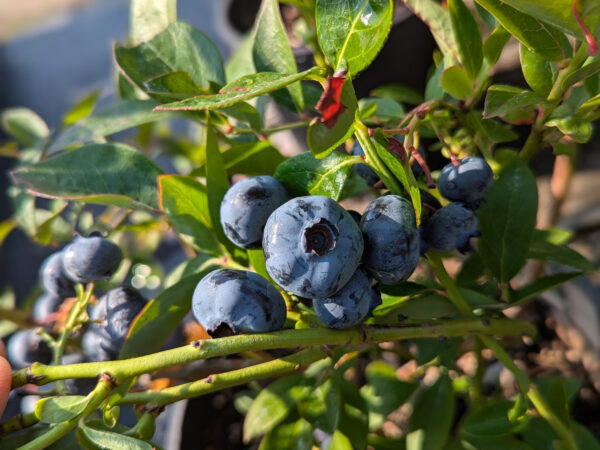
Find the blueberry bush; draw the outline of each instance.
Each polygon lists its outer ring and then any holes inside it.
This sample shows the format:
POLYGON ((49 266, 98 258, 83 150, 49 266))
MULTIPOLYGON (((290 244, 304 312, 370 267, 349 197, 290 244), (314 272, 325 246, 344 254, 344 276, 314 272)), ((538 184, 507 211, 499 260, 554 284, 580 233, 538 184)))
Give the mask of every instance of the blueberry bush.
MULTIPOLYGON (((569 234, 556 228, 537 229, 538 196, 535 177, 527 164, 536 153, 573 162, 579 144, 590 140, 593 121, 600 117, 598 39, 600 35, 600 10, 594 0, 479 0, 467 6, 463 0, 402 0, 430 29, 437 44, 424 94, 399 85, 381 85, 369 97, 357 99, 352 83, 374 60, 390 33, 394 9, 393 0, 285 0, 297 10, 298 19, 285 27, 277 0, 263 0, 252 30, 227 64, 207 36, 177 18, 174 0, 132 0, 129 39, 112 47, 118 100, 106 109, 94 110, 98 93, 92 93, 65 115, 63 127, 52 134, 37 114, 21 107, 3 111, 2 126, 13 141, 3 145, 3 154, 16 158, 10 190, 15 216, 0 224, 2 239, 16 226, 38 243, 58 248, 41 267, 37 300, 15 309, 4 296, 0 316, 13 368, 12 389, 53 383, 33 409, 0 424, 2 448, 153 448, 154 422, 167 404, 237 386, 236 408, 244 415, 243 439, 264 449, 506 449, 599 449, 591 432, 571 417, 572 386, 563 377, 537 378, 515 361, 514 350, 535 342, 536 326, 504 312, 526 304, 539 294, 594 270, 590 262, 565 245, 569 234), (506 43, 514 37, 519 43, 521 69, 529 88, 492 83, 492 73, 506 43), (305 128, 307 151, 289 158, 281 155, 269 139, 274 133, 305 128), (209 357, 217 361, 243 360, 243 364, 201 377, 178 375, 172 370, 209 357), (165 274, 158 249, 168 243, 184 250, 186 260, 165 274), (293 32, 312 53, 311 67, 299 72, 288 37, 293 32), (509 394, 486 376, 492 360, 512 373, 514 388, 509 394), (265 109, 271 101, 295 114, 296 121, 266 127, 265 109), (117 422, 121 405, 136 405, 137 424, 130 428, 117 422), (344 208, 345 200, 358 196, 369 201, 362 215, 344 208), (436 151, 448 160, 446 167, 432 172, 425 161, 436 151), (383 426, 391 413, 402 426, 393 434, 383 426), (569 268, 553 275, 543 270, 549 261, 569 268), (537 266, 536 276, 526 278, 522 270, 528 260, 537 266), (190 132, 183 138, 172 130, 184 124, 190 132), (158 387, 146 373, 169 382, 158 387), (470 355, 472 365, 457 363, 470 355)), ((399 61, 394 70, 410 70, 410 61, 399 61)))

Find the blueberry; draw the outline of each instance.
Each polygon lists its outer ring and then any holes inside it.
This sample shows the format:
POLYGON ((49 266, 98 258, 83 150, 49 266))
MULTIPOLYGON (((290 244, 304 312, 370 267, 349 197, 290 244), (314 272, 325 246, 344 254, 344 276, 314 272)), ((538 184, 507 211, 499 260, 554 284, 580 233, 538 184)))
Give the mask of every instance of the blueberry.
POLYGON ((62 303, 64 299, 55 295, 51 293, 46 292, 36 299, 33 308, 33 318, 35 322, 41 322, 45 319, 51 314, 57 312, 62 303))
POLYGON ((263 240, 266 267, 269 274, 278 285, 298 296, 310 298, 324 298, 332 295, 343 287, 348 282, 359 265, 363 250, 363 239, 359 228, 352 216, 333 200, 323 196, 308 196, 294 198, 277 209, 269 218, 266 225, 263 240))
POLYGON ((423 227, 423 239, 432 250, 441 253, 448 253, 455 249, 460 249, 468 243, 469 238, 478 235, 477 228, 477 217, 472 211, 460 203, 451 203, 435 212, 423 227))
POLYGON ((109 336, 93 330, 88 330, 83 335, 81 344, 84 353, 87 359, 91 361, 105 361, 116 360, 118 357, 119 349, 112 346, 112 343, 109 336))
POLYGON ((220 211, 221 223, 226 236, 235 244, 246 249, 253 249, 260 248, 262 240, 263 229, 270 214, 278 207, 287 201, 289 197, 283 184, 271 176, 258 176, 243 180, 233 185, 227 192, 222 201, 220 211))
POLYGON ((122 252, 118 246, 110 240, 97 236, 86 237, 78 236, 63 250, 63 267, 67 276, 74 281, 85 283, 95 281, 105 281, 109 280, 118 268, 123 258, 122 252))
POLYGON ((252 272, 228 269, 219 269, 208 274, 198 283, 192 298, 192 307, 195 318, 211 336, 222 336, 229 331, 235 333, 258 333, 278 330, 283 327, 286 316, 286 305, 280 293, 271 283, 261 276, 252 272))
POLYGON ((419 254, 419 239, 413 206, 408 200, 396 195, 385 195, 374 200, 367 206, 362 218, 361 227, 365 241, 365 249, 363 259, 363 264, 373 278, 386 284, 396 284, 406 280, 412 273, 418 264, 419 254))
POLYGON ((45 291, 59 297, 70 297, 75 296, 74 282, 68 278, 63 269, 63 251, 52 254, 44 260, 40 269, 40 281, 45 291))
MULTIPOLYGON (((356 164, 354 167, 354 171, 361 177, 363 178, 368 185, 372 186, 379 182, 380 178, 374 170, 366 164, 356 164)), ((351 150, 351 154, 355 156, 364 156, 364 152, 358 140, 356 140, 353 145, 351 150)))
POLYGON ((115 346, 120 348, 124 342, 133 321, 146 304, 146 301, 136 289, 128 286, 121 286, 107 292, 102 298, 98 305, 103 305, 106 309, 106 323, 105 327, 106 331, 111 338, 115 346))
POLYGON ((438 187, 441 195, 449 200, 465 203, 467 207, 474 208, 478 207, 485 194, 493 182, 493 173, 490 167, 482 157, 470 156, 462 159, 458 165, 448 164, 442 169, 438 182, 438 187))
POLYGON ((339 329, 351 327, 361 322, 367 315, 372 304, 376 304, 380 297, 376 291, 372 288, 370 280, 363 269, 358 269, 353 275, 351 280, 339 291, 333 295, 327 298, 314 299, 313 303, 313 307, 318 317, 327 327, 339 329))
POLYGON ((9 340, 7 346, 7 356, 13 368, 18 370, 27 367, 36 361, 45 364, 50 363, 52 354, 50 348, 34 330, 22 330, 13 334, 9 340))

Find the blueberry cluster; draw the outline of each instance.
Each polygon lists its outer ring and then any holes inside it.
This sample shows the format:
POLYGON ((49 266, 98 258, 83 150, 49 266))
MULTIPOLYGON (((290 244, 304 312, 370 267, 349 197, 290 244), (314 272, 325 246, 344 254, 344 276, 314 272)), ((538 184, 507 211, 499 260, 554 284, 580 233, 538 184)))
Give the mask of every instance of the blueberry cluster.
POLYGON ((425 223, 421 229, 422 245, 422 252, 429 249, 442 253, 447 253, 456 249, 463 251, 470 249, 469 238, 479 236, 477 229, 478 222, 474 210, 478 208, 493 181, 493 173, 490 167, 482 157, 469 156, 464 158, 456 163, 450 163, 442 169, 438 182, 438 189, 443 196, 452 202, 437 210, 425 223))
MULTIPOLYGON (((47 326, 56 321, 55 315, 66 298, 75 297, 75 283, 83 283, 109 280, 118 268, 123 258, 121 250, 115 243, 96 234, 87 237, 77 236, 63 249, 50 255, 41 265, 39 276, 44 293, 34 302, 32 316, 36 324, 47 326)), ((37 361, 46 364, 51 361, 51 350, 47 343, 34 329, 18 331, 8 340, 7 355, 14 369, 18 369, 26 367, 37 361)), ((83 353, 73 353, 64 356, 68 362, 74 358, 78 360, 98 360, 98 350, 101 346, 97 345, 83 353)), ((131 314, 123 313, 120 309, 118 314, 115 310, 112 328, 118 328, 114 335, 125 335, 120 327, 129 319, 131 314)), ((84 336, 84 341, 89 340, 87 331, 84 336)))
MULTIPOLYGON (((436 206, 421 228, 417 229, 414 208, 408 200, 398 195, 386 194, 370 202, 362 216, 355 211, 347 211, 331 198, 315 195, 289 199, 285 187, 275 178, 268 176, 249 178, 230 187, 221 204, 221 222, 226 236, 238 246, 248 249, 263 248, 267 273, 281 289, 303 299, 311 299, 316 314, 325 325, 332 328, 347 328, 360 323, 381 301, 380 293, 373 286, 377 282, 394 285, 407 280, 416 268, 420 255, 429 249, 444 253, 468 248, 469 238, 477 235, 477 219, 473 211, 479 206, 493 179, 493 173, 483 158, 467 157, 457 163, 451 163, 443 169, 439 181, 439 190, 451 203, 443 207, 428 192, 423 191, 428 203, 436 206)), ((192 301, 194 315, 210 335, 217 336, 228 334, 265 332, 280 329, 285 322, 285 303, 281 295, 270 282, 256 273, 222 268, 201 279, 195 290, 192 301)), ((356 165, 355 170, 372 185, 379 181, 375 173, 367 166, 356 165)), ((356 144, 352 153, 363 154, 360 145, 356 144)))

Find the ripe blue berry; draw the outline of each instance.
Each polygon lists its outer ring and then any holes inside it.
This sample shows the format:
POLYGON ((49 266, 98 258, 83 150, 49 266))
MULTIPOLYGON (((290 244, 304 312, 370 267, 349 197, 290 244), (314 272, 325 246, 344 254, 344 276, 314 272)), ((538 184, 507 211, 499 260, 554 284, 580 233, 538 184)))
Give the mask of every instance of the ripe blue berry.
POLYGON ((120 349, 113 346, 110 336, 107 335, 104 330, 98 331, 91 329, 84 333, 81 343, 83 351, 87 359, 91 361, 108 361, 117 359, 120 349))
POLYGON ((210 273, 199 282, 192 297, 192 308, 195 318, 212 337, 225 335, 229 332, 237 333, 258 333, 278 330, 283 327, 286 316, 286 308, 284 300, 276 288, 266 279, 255 273, 246 271, 227 269, 220 269, 210 273))
POLYGON ((35 322, 40 322, 47 318, 51 314, 57 311, 63 302, 63 298, 54 295, 50 293, 46 292, 37 298, 33 306, 32 315, 35 322))
POLYGON ((63 251, 52 254, 44 260, 40 269, 40 282, 45 291, 54 295, 62 298, 75 296, 74 282, 68 278, 63 269, 63 251))
POLYGON ((351 280, 339 291, 333 295, 327 298, 313 299, 313 307, 319 319, 328 327, 338 329, 349 328, 361 322, 367 315, 371 309, 372 305, 377 305, 381 300, 380 296, 376 290, 372 288, 370 279, 362 269, 357 269, 351 280))
POLYGON ((396 284, 406 280, 412 273, 418 264, 419 254, 419 239, 413 206, 408 200, 396 195, 384 195, 370 203, 363 214, 361 227, 365 241, 365 249, 363 259, 363 264, 373 278, 386 284, 396 284))
POLYGON ((138 315, 145 305, 146 301, 136 289, 128 286, 121 286, 107 292, 102 298, 100 302, 104 302, 106 309, 106 331, 116 346, 121 347, 126 337, 130 327, 134 319, 138 315))
POLYGON ((462 249, 468 242, 469 238, 478 235, 477 228, 477 217, 473 212, 460 203, 450 203, 434 213, 424 226, 422 234, 424 240, 431 249, 441 253, 448 253, 455 249, 462 249))
POLYGON ((333 200, 323 196, 308 196, 294 198, 277 209, 270 216, 265 227, 263 242, 266 268, 269 274, 280 287, 301 297, 312 298, 324 298, 332 295, 339 290, 349 281, 359 264, 363 249, 363 239, 359 228, 352 216, 333 200))
POLYGON ((110 240, 97 236, 86 237, 78 236, 63 250, 63 267, 67 276, 74 281, 84 283, 95 281, 105 281, 109 280, 118 268, 123 258, 122 252, 118 246, 110 240))
POLYGON ((490 167, 483 158, 474 156, 464 157, 457 166, 449 162, 442 170, 438 182, 438 187, 441 195, 451 201, 462 202, 467 206, 471 208, 477 208, 493 181, 493 173, 490 167))
POLYGON ((258 176, 243 180, 233 185, 227 192, 222 201, 220 211, 220 218, 223 229, 227 237, 236 245, 246 249, 252 249, 261 248, 263 229, 270 214, 278 207, 287 201, 289 197, 283 184, 273 177, 269 176, 258 176))
POLYGON ((42 339, 34 330, 21 330, 13 334, 9 340, 7 346, 7 357, 14 369, 21 369, 26 367, 37 361, 43 364, 48 364, 51 360, 51 351, 47 344, 42 339))

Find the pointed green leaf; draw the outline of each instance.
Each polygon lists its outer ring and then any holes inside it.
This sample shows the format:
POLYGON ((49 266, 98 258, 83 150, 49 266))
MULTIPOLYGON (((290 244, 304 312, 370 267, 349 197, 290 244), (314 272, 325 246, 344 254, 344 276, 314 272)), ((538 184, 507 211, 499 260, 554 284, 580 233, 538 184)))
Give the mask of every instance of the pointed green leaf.
POLYGON ((82 422, 76 430, 77 438, 81 445, 86 448, 103 449, 117 449, 140 450, 153 450, 153 446, 147 442, 122 434, 116 432, 98 429, 94 427, 89 426, 82 422))
POLYGON ((12 176, 15 183, 26 186, 29 192, 42 197, 58 198, 138 209, 158 209, 157 177, 163 173, 157 165, 135 149, 126 145, 114 143, 115 144, 90 144, 29 166, 22 167, 13 171, 12 176))
POLYGON ((292 375, 278 380, 272 383, 261 391, 252 404, 244 421, 244 440, 247 442, 254 438, 270 431, 285 419, 293 406, 298 402, 311 393, 312 386, 309 380, 300 375, 292 375))
POLYGON ((221 57, 215 45, 203 33, 189 25, 181 22, 174 22, 149 41, 130 48, 116 44, 114 48, 114 58, 120 72, 131 82, 143 90, 145 87, 144 83, 157 77, 168 73, 181 71, 188 72, 194 82, 202 89, 209 89, 211 82, 220 85, 225 84, 225 76, 221 57))
POLYGON ((451 381, 447 374, 441 374, 433 385, 427 387, 421 392, 416 401, 410 420, 410 428, 411 432, 407 435, 407 450, 441 450, 448 439, 450 430, 454 416, 454 394, 451 381))
POLYGON ((557 71, 554 65, 545 60, 542 56, 530 50, 522 44, 520 46, 520 57, 521 69, 528 85, 537 93, 546 98, 551 90, 557 75, 557 71))
POLYGON ((578 252, 566 246, 552 243, 549 239, 548 233, 541 230, 535 230, 532 241, 528 253, 528 258, 546 261, 552 261, 581 271, 590 272, 595 270, 594 265, 578 252))
POLYGON ((383 98, 390 98, 397 101, 397 102, 406 103, 417 105, 424 101, 422 94, 410 87, 395 83, 393 84, 385 84, 378 87, 371 91, 370 95, 383 98))
POLYGON ((295 74, 284 74, 269 72, 262 72, 245 76, 235 81, 228 84, 219 91, 219 93, 211 95, 203 95, 186 99, 181 101, 165 104, 158 106, 155 110, 191 110, 218 109, 227 107, 246 100, 266 94, 285 87, 292 83, 300 80, 313 78, 317 75, 323 73, 323 69, 318 67, 314 67, 306 71, 295 74))
POLYGON ((311 450, 313 441, 311 424, 303 418, 298 418, 300 419, 285 422, 279 425, 267 433, 259 445, 259 450, 278 450, 282 449, 299 450, 311 450))
POLYGON ((333 69, 347 68, 349 75, 353 76, 368 67, 382 47, 389 33, 392 21, 393 11, 393 2, 389 0, 362 0, 358 1, 344 0, 317 0, 315 10, 316 27, 319 44, 333 69))
MULTIPOLYGON (((257 72, 275 72, 285 74, 294 74, 298 71, 294 57, 283 24, 280 14, 277 0, 262 0, 261 6, 256 18, 253 47, 252 51, 254 64, 257 72)), ((292 98, 299 111, 304 110, 304 102, 302 90, 299 82, 294 82, 287 86, 287 91, 292 98)))
POLYGON ((354 130, 354 123, 355 115, 358 105, 352 82, 350 79, 346 79, 339 99, 346 109, 338 116, 335 125, 331 128, 326 127, 324 123, 316 119, 310 124, 307 133, 307 141, 309 149, 316 158, 324 158, 350 137, 354 130))
POLYGON ((457 99, 466 100, 474 95, 474 91, 472 83, 466 71, 461 67, 457 66, 453 66, 443 71, 440 80, 441 85, 444 90, 457 99))
POLYGON ((438 46, 444 55, 446 55, 457 61, 460 60, 459 55, 458 47, 453 30, 449 11, 443 8, 437 3, 431 0, 402 0, 429 28, 438 46))
POLYGON ((506 166, 485 196, 485 201, 478 210, 479 228, 481 235, 479 242, 479 248, 482 260, 500 282, 507 282, 516 275, 526 261, 528 249, 533 237, 536 220, 538 201, 537 187, 535 177, 525 163, 517 158, 506 166))
POLYGON ((522 109, 527 107, 540 105, 541 107, 545 103, 544 98, 531 91, 507 85, 493 85, 488 89, 485 101, 484 114, 484 118, 492 118, 497 116, 501 116, 509 112, 522 109))
POLYGON ((0 120, 3 130, 25 147, 33 146, 36 142, 44 140, 49 134, 49 130, 46 124, 41 117, 31 110, 27 108, 19 107, 13 108, 5 109, 0 116, 0 120))
POLYGON ((521 304, 528 300, 538 296, 544 292, 555 288, 576 278, 583 275, 585 272, 569 272, 567 273, 561 273, 540 278, 511 293, 510 296, 510 302, 511 306, 521 304))
POLYGON ((212 227, 208 205, 208 199, 205 186, 191 177, 175 175, 164 175, 159 177, 158 181, 160 193, 160 208, 165 214, 170 223, 182 239, 197 250, 215 255, 222 255, 222 250, 218 243, 218 237, 212 227))
POLYGON ((92 112, 96 104, 96 102, 100 94, 100 91, 95 91, 86 96, 67 112, 63 117, 63 125, 66 127, 75 123, 84 118, 88 117, 92 112))
POLYGON ((454 35, 460 55, 460 60, 470 79, 474 80, 477 76, 480 70, 483 61, 482 38, 477 23, 469 10, 465 5, 462 0, 449 0, 448 5, 454 35))
POLYGON ((338 426, 340 414, 341 400, 339 389, 333 380, 329 378, 315 388, 315 390, 298 404, 298 411, 300 415, 311 423, 313 428, 318 428, 330 434, 334 432, 338 426))
POLYGON ((53 153, 79 143, 87 143, 102 140, 105 136, 109 136, 115 133, 147 123, 163 119, 169 114, 153 112, 153 108, 157 105, 156 102, 149 100, 124 100, 91 116, 82 119, 59 135, 49 147, 48 152, 53 153))
POLYGON ((354 384, 340 377, 335 378, 341 393, 341 397, 343 401, 338 429, 344 436, 348 438, 355 448, 366 449, 366 440, 368 432, 368 409, 365 400, 362 398, 358 389, 354 384))
POLYGON ((483 54, 490 65, 495 65, 501 55, 502 51, 512 35, 502 26, 498 25, 486 39, 483 45, 483 54))
POLYGON ((556 127, 564 134, 568 136, 576 142, 581 143, 585 143, 589 141, 592 135, 593 130, 591 122, 589 120, 572 117, 565 117, 563 118, 549 120, 549 121, 544 124, 549 127, 556 127))
POLYGON ((511 422, 509 419, 509 410, 513 407, 513 403, 508 401, 499 401, 475 409, 469 412, 463 419, 460 426, 460 432, 467 437, 477 437, 500 436, 513 434, 524 426, 526 422, 518 421, 511 422))
POLYGON ((553 27, 542 22, 537 14, 531 15, 523 13, 506 4, 503 0, 476 0, 478 3, 494 16, 503 27, 528 48, 532 51, 536 52, 549 61, 559 61, 570 56, 568 52, 568 41, 564 35, 553 27))
POLYGON ((60 423, 78 416, 85 408, 89 401, 86 396, 72 395, 67 396, 60 396, 45 398, 38 401, 35 406, 34 414, 41 422, 50 423, 60 423))
POLYGON ((324 450, 353 450, 353 445, 349 438, 339 430, 335 430, 331 437, 327 445, 324 450))
POLYGON ((254 36, 252 33, 248 33, 237 48, 225 66, 226 78, 228 83, 229 83, 242 77, 257 72, 253 59, 253 54, 254 36))
POLYGON ((130 7, 130 15, 129 38, 132 44, 136 45, 150 40, 157 34, 165 29, 168 25, 176 20, 176 0, 132 0, 130 7))
POLYGON ((337 152, 332 153, 324 159, 317 159, 308 151, 284 161, 277 169, 274 176, 284 184, 290 193, 295 196, 310 195, 325 195, 335 200, 339 199, 345 183, 349 177, 352 166, 360 162, 355 157, 337 152))

